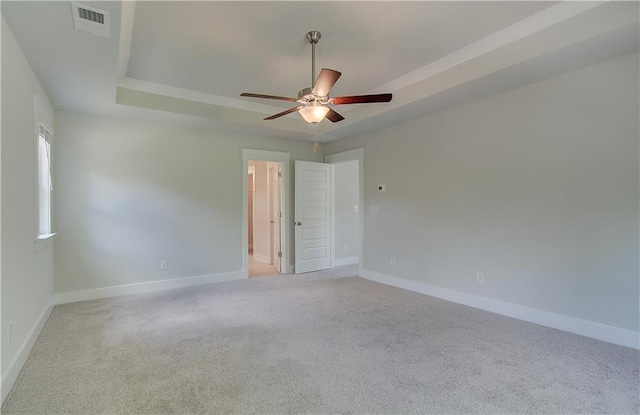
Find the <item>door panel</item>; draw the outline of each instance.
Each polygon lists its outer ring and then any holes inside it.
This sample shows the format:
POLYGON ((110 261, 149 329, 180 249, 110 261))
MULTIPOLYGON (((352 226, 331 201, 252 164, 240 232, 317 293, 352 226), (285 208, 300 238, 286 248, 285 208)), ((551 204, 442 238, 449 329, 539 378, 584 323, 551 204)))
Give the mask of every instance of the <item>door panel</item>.
POLYGON ((330 184, 330 164, 301 161, 295 161, 295 229, 295 273, 302 273, 326 269, 330 268, 330 184))

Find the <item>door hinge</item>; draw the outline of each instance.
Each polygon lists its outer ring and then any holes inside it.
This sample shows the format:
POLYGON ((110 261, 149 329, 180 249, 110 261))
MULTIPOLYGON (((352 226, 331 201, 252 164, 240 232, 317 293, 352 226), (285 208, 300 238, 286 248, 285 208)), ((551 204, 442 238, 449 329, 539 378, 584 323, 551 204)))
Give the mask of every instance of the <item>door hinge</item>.
POLYGON ((278 177, 282 177, 282 173, 280 172, 278 172, 278 177))
POLYGON ((281 258, 282 256, 282 252, 278 252, 278 257, 281 258))
POLYGON ((282 218, 282 212, 279 212, 278 215, 279 218, 282 218))

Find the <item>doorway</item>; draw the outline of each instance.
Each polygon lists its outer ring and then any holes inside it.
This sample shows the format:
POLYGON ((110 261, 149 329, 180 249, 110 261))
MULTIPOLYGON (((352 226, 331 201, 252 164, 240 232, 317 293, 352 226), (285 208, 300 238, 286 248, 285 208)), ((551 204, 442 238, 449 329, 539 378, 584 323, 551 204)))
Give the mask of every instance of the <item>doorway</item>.
MULTIPOLYGON (((258 161, 273 162, 278 163, 281 172, 278 182, 280 186, 280 211, 281 215, 278 215, 280 231, 280 239, 279 243, 281 256, 276 256, 276 261, 279 261, 281 273, 292 273, 293 267, 290 261, 293 257, 292 253, 293 225, 290 218, 291 201, 289 196, 291 185, 290 162, 290 153, 255 149, 242 148, 242 183, 243 215, 241 239, 242 239, 242 250, 241 250, 243 269, 245 277, 249 278, 249 205, 248 201, 249 193, 249 182, 248 178, 250 160, 258 161)), ((252 241, 252 248, 255 248, 255 241, 252 241)), ((253 220, 253 212, 251 216, 253 220)))
POLYGON ((283 254, 283 229, 282 222, 283 192, 282 179, 283 163, 263 160, 248 160, 247 177, 247 253, 248 277, 275 275, 279 274, 283 268, 282 262, 283 254))
POLYGON ((331 266, 333 267, 359 264, 360 246, 360 213, 359 176, 360 164, 359 160, 352 160, 332 164, 332 214, 331 218, 332 234, 331 266))
POLYGON ((363 172, 364 160, 364 149, 360 148, 325 156, 325 162, 332 165, 332 213, 331 217, 332 237, 331 266, 357 266, 359 271, 362 272, 363 264, 363 208, 362 204, 364 200, 364 176, 363 172))
POLYGON ((362 171, 363 149, 358 149, 326 156, 324 163, 295 160, 295 273, 298 274, 344 266, 360 268, 362 254, 362 213, 360 206, 363 199, 363 188, 362 171))

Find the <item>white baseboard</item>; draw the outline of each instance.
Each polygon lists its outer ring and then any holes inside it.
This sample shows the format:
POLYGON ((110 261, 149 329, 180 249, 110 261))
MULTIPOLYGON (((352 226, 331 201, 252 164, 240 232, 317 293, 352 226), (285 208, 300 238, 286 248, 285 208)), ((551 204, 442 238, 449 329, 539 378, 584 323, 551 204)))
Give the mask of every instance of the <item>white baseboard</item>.
POLYGON ((349 265, 358 264, 359 262, 359 257, 349 257, 351 258, 334 259, 332 265, 334 267, 344 266, 349 265))
POLYGON ((197 285, 236 280, 247 278, 245 271, 236 271, 232 272, 198 276, 146 282, 115 286, 97 288, 59 293, 55 295, 56 304, 61 304, 89 300, 131 294, 144 293, 197 285))
POLYGON ((502 301, 410 280, 361 269, 360 276, 370 280, 416 292, 495 313, 549 327, 585 336, 636 349, 640 349, 640 333, 634 331, 568 316, 540 310, 502 301))
POLYGON ((49 318, 53 309, 54 304, 54 300, 52 297, 51 299, 28 334, 25 340, 12 360, 5 371, 2 375, 0 387, 1 391, 1 400, 4 401, 18 377, 36 341, 49 318))
POLYGON ((253 255, 254 259, 262 263, 269 264, 271 263, 270 258, 268 255, 264 255, 258 254, 254 252, 253 255))

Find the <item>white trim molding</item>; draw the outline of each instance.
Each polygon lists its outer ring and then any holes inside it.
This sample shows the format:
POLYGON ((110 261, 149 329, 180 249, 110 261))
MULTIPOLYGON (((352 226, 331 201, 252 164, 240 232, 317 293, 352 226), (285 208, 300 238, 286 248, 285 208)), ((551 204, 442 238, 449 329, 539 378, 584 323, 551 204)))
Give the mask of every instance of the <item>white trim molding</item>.
POLYGON ((620 345, 640 350, 640 333, 634 331, 590 321, 527 307, 511 303, 449 289, 367 270, 361 269, 360 276, 373 281, 424 294, 441 299, 529 322, 620 345))
POLYGON ((38 338, 50 316, 53 310, 55 300, 51 298, 27 336, 25 340, 11 361, 2 375, 0 387, 1 391, 1 397, 3 403, 18 377, 38 338))
POLYGON ((55 297, 56 304, 61 304, 132 294, 145 293, 198 285, 237 280, 247 278, 244 270, 231 272, 205 275, 154 281, 98 288, 57 293, 55 297))

